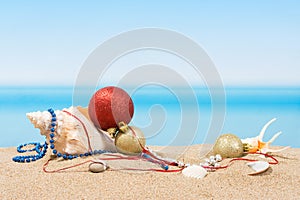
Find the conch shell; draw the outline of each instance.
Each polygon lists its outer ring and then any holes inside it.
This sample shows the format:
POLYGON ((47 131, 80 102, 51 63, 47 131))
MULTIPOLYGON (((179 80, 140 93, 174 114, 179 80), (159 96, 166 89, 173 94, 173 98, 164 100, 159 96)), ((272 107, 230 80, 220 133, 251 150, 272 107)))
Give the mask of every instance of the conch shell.
MULTIPOLYGON (((114 144, 114 140, 108 136, 106 132, 96 128, 92 122, 89 119, 85 108, 77 107, 72 107, 61 110, 56 110, 55 112, 56 116, 55 137, 53 138, 55 142, 55 148, 59 153, 72 155, 76 154, 80 154, 97 150, 104 150, 114 152, 116 152, 116 148, 114 144)), ((33 127, 40 129, 41 135, 45 135, 48 142, 50 139, 50 132, 52 116, 47 110, 42 112, 38 111, 25 114, 30 121, 35 126, 33 127)))

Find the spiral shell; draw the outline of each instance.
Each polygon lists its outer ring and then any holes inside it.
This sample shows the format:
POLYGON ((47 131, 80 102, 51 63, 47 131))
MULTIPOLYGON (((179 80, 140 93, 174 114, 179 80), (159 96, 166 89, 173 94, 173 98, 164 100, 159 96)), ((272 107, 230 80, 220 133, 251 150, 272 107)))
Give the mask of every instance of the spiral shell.
MULTIPOLYGON (((72 107, 61 110, 55 110, 56 118, 56 125, 54 141, 56 150, 61 153, 72 154, 78 154, 96 150, 105 150, 109 151, 116 152, 114 141, 103 131, 97 129, 94 125, 88 118, 85 113, 86 108, 75 107, 72 107)), ((47 111, 38 111, 25 114, 27 117, 34 126, 36 128, 40 129, 41 135, 45 135, 48 142, 50 139, 50 132, 52 115, 47 111)))

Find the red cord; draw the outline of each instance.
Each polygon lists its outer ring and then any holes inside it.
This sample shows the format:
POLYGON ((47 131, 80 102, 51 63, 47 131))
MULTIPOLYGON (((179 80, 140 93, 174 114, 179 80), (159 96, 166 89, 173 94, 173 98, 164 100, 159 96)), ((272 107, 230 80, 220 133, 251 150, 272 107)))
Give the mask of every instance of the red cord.
MULTIPOLYGON (((102 158, 102 160, 145 160, 165 165, 178 166, 177 162, 172 162, 159 158, 156 156, 151 152, 144 147, 140 142, 134 130, 129 126, 128 125, 129 128, 137 139, 142 149, 142 153, 144 153, 152 156, 152 157, 158 161, 156 161, 152 159, 151 160, 140 156, 126 156, 128 157, 112 154, 105 154, 107 155, 115 157, 116 158, 102 158)), ((62 171, 79 166, 85 164, 89 162, 96 163, 96 161, 91 160, 85 161, 81 163, 70 166, 55 170, 47 170, 46 168, 49 164, 51 160, 50 158, 43 166, 43 171, 47 173, 53 173, 62 171)), ((159 172, 179 172, 181 171, 185 168, 183 167, 179 169, 171 169, 167 170, 163 169, 145 169, 129 168, 125 168, 114 171, 127 170, 152 171, 159 172)), ((203 166, 204 168, 209 169, 223 169, 228 168, 231 163, 235 161, 246 161, 253 162, 258 160, 243 158, 232 158, 227 165, 218 167, 210 166, 203 166)), ((88 133, 86 128, 83 122, 77 117, 73 114, 65 110, 62 111, 73 117, 80 122, 84 129, 85 133, 87 137, 89 149, 90 151, 92 150, 88 133)), ((275 162, 269 162, 269 164, 277 164, 279 163, 277 159, 270 155, 259 152, 253 153, 248 152, 247 154, 259 154, 272 159, 275 162)))
POLYGON ((140 142, 139 139, 136 134, 134 130, 129 126, 128 127, 132 132, 133 134, 136 138, 139 143, 141 148, 142 148, 142 153, 144 153, 150 155, 154 158, 162 162, 158 162, 158 164, 162 164, 174 166, 178 166, 179 165, 175 162, 170 162, 157 157, 158 156, 156 156, 151 152, 144 147, 140 142))

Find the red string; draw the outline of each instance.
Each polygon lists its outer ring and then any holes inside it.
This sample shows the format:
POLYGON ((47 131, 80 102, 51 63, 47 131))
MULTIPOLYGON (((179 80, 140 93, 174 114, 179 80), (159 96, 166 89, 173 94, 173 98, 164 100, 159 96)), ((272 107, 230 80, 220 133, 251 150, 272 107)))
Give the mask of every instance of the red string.
MULTIPOLYGON (((49 164, 52 159, 49 159, 43 166, 43 171, 46 173, 54 173, 63 171, 80 166, 90 162, 93 163, 100 163, 98 162, 93 160, 89 160, 73 165, 58 169, 54 170, 47 170, 47 168, 49 164)), ((129 168, 124 168, 120 169, 112 169, 110 170, 117 171, 121 171, 125 170, 130 171, 147 171, 164 172, 179 172, 183 170, 183 168, 177 169, 171 169, 167 170, 161 169, 147 169, 129 168)), ((145 159, 137 156, 125 157, 117 155, 109 154, 109 156, 115 156, 115 158, 101 158, 101 160, 147 160, 145 159)))
POLYGON ((128 127, 132 132, 133 134, 136 138, 142 149, 142 153, 144 153, 150 155, 154 158, 159 161, 162 161, 157 163, 160 164, 175 166, 177 166, 179 165, 175 162, 170 162, 166 160, 160 159, 162 158, 159 158, 156 156, 142 145, 134 130, 129 126, 128 127))
POLYGON ((91 160, 86 161, 81 163, 66 167, 54 170, 47 170, 46 168, 52 159, 50 159, 45 163, 44 163, 43 167, 43 171, 47 173, 53 173, 63 171, 69 169, 74 168, 87 163, 91 162, 95 163, 95 161, 91 160))
MULTIPOLYGON (((153 156, 151 157, 155 159, 150 159, 139 156, 122 156, 114 154, 105 154, 107 155, 115 157, 116 158, 100 158, 103 160, 145 160, 156 163, 161 165, 165 165, 178 166, 177 162, 172 162, 159 158, 156 156, 142 145, 139 140, 134 130, 129 126, 128 125, 129 128, 137 139, 142 149, 142 153, 149 154, 147 155, 153 156)), ((85 161, 74 165, 55 170, 48 170, 46 169, 49 164, 51 160, 50 158, 43 166, 43 171, 47 173, 53 173, 58 172, 77 167, 90 162, 94 163, 98 163, 96 161, 90 160, 85 161)), ((242 158, 232 158, 227 165, 218 167, 210 166, 203 166, 204 168, 209 169, 224 169, 229 167, 232 162, 237 161, 247 161, 251 162, 258 161, 254 159, 242 158)), ((129 168, 125 168, 114 171, 125 170, 134 170, 145 171, 166 172, 179 172, 181 171, 185 168, 183 167, 179 169, 171 169, 167 170, 163 169, 145 169, 129 168)), ((66 113, 73 117, 80 122, 84 129, 85 133, 87 137, 89 149, 91 151, 92 149, 90 143, 89 136, 86 128, 83 122, 77 117, 71 113, 65 110, 62 111, 66 113)), ((269 164, 278 164, 278 160, 272 156, 270 155, 259 152, 253 153, 248 152, 247 154, 259 154, 272 159, 273 161, 274 162, 269 162, 269 164)))

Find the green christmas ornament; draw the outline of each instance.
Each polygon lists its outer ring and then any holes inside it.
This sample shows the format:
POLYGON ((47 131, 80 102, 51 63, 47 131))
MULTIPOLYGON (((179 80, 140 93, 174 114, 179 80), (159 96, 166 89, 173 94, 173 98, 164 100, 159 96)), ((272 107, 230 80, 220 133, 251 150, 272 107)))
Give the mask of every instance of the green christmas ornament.
POLYGON ((213 152, 216 156, 216 154, 220 154, 223 158, 232 158, 239 157, 243 156, 243 144, 239 137, 233 134, 223 134, 217 139, 215 144, 213 148, 213 152))

